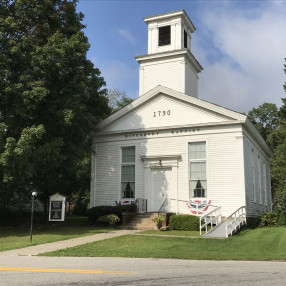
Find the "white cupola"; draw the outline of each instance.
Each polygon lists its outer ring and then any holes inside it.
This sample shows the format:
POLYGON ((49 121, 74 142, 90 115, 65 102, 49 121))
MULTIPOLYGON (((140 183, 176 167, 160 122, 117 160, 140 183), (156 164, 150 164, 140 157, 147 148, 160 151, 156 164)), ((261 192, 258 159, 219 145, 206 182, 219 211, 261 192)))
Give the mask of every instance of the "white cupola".
POLYGON ((203 69, 191 52, 191 35, 195 30, 194 26, 184 10, 171 12, 152 16, 144 18, 148 26, 148 54, 136 57, 137 62, 140 64, 139 75, 139 96, 159 85, 167 87, 194 97, 198 97, 198 73, 203 69))

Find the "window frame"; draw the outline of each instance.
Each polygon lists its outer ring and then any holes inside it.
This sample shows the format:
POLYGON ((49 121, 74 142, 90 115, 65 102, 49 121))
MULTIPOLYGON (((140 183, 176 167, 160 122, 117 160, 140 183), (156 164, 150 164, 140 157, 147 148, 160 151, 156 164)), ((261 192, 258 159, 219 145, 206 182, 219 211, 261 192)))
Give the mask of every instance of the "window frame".
POLYGON ((205 140, 200 140, 198 141, 193 141, 188 143, 188 174, 189 178, 188 183, 189 197, 190 201, 192 199, 206 199, 208 196, 209 191, 208 186, 208 175, 207 156, 207 141, 205 140), (198 163, 204 163, 205 165, 205 180, 200 180, 200 182, 205 182, 205 190, 204 188, 205 193, 204 196, 194 196, 194 190, 191 190, 191 182, 195 182, 197 180, 191 179, 191 166, 192 162, 193 164, 198 163), (205 158, 200 158, 192 159, 191 156, 191 144, 195 144, 198 143, 204 143, 204 146, 205 158))
POLYGON ((120 199, 128 200, 131 199, 135 199, 136 187, 136 147, 134 146, 122 146, 120 149, 120 190, 120 199), (123 181, 122 179, 123 169, 124 168, 121 168, 126 166, 134 166, 134 181, 123 181), (123 161, 123 149, 133 148, 134 150, 134 161, 124 162, 123 161), (123 183, 130 183, 134 184, 134 189, 131 189, 130 197, 124 196, 124 192, 123 187, 122 188, 123 183), (133 195, 132 197, 132 193, 133 191, 133 195))

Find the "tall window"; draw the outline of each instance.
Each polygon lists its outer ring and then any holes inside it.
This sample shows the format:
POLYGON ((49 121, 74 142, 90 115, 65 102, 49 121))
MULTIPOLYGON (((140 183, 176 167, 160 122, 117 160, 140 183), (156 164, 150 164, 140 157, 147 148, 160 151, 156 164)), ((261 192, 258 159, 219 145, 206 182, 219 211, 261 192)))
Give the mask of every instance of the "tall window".
POLYGON ((266 164, 267 163, 263 162, 263 183, 264 197, 265 195, 264 201, 266 207, 267 205, 267 201, 268 203, 267 196, 267 189, 266 174, 266 164))
POLYGON ((199 197, 206 197, 207 195, 207 187, 206 164, 206 143, 204 142, 192 142, 194 143, 189 143, 189 173, 190 171, 189 178, 189 186, 190 198, 199 197))
POLYGON ((253 201, 256 202, 256 193, 255 178, 255 168, 254 155, 254 151, 255 150, 251 149, 251 160, 252 176, 252 187, 253 197, 253 201))
POLYGON ((171 27, 170 25, 168 26, 159 27, 159 40, 158 45, 160 46, 169 45, 171 42, 171 27))
POLYGON ((122 148, 121 169, 121 194, 122 198, 135 198, 135 147, 131 146, 133 147, 126 147, 122 148))
POLYGON ((258 189, 259 199, 259 203, 262 204, 262 183, 261 168, 261 160, 259 155, 258 157, 258 181, 259 179, 258 184, 258 189))

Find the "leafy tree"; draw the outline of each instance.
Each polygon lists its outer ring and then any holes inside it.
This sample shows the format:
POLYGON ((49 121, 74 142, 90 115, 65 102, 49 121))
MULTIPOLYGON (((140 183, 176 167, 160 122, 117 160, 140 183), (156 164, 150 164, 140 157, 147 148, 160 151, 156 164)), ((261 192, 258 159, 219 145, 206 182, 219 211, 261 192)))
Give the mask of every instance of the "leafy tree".
POLYGON ((0 7, 0 185, 0 205, 5 206, 11 205, 14 199, 19 202, 19 197, 30 198, 29 193, 34 189, 41 191, 43 201, 56 191, 67 195, 88 188, 89 182, 89 152, 90 146, 89 135, 95 126, 101 119, 110 114, 110 110, 106 97, 105 83, 99 72, 86 57, 89 46, 88 40, 82 30, 84 26, 81 22, 83 18, 82 14, 76 12, 76 0, 43 0, 39 1, 23 0, 0 0, 0 7))
POLYGON ((276 105, 271 103, 263 103, 263 104, 258 107, 259 108, 254 108, 250 111, 249 111, 248 115, 250 119, 254 125, 271 148, 274 150, 276 146, 276 142, 274 134, 278 126, 278 109, 276 105))
MULTIPOLYGON (((284 212, 284 217, 286 218, 286 160, 286 98, 282 98, 283 104, 279 111, 279 127, 274 136, 277 138, 277 146, 274 152, 274 155, 272 159, 272 168, 271 172, 272 176, 272 182, 275 193, 276 200, 278 201, 281 208, 284 212)), ((284 71, 286 74, 286 65, 283 66, 285 67, 284 71)), ((286 91, 286 83, 284 86, 285 93, 286 91)))
POLYGON ((113 89, 109 89, 107 95, 109 106, 111 109, 113 113, 126 106, 134 101, 133 99, 126 96, 126 92, 125 91, 121 91, 115 88, 111 88, 113 89))

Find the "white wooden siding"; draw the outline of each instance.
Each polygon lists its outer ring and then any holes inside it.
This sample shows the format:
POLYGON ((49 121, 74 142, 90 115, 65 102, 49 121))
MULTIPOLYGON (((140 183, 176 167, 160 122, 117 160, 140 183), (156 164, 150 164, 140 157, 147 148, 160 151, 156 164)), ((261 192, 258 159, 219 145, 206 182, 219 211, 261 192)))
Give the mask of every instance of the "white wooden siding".
POLYGON ((248 216, 258 216, 263 212, 271 210, 271 206, 272 202, 271 198, 270 173, 270 165, 269 161, 261 149, 257 146, 253 144, 249 138, 249 135, 244 137, 244 160, 245 172, 246 208, 248 216), (265 163, 265 167, 266 177, 264 181, 263 174, 263 161, 265 163), (252 171, 252 159, 254 162, 254 178, 252 171), (261 170, 261 175, 259 179, 259 167, 261 170), (259 188, 261 185, 261 194, 260 196, 259 188), (253 188, 253 182, 254 184, 254 191, 253 188))
POLYGON ((142 84, 141 90, 143 94, 154 88, 159 85, 162 85, 181 92, 184 93, 184 66, 183 57, 181 58, 177 58, 170 60, 161 60, 154 62, 151 64, 140 64, 140 71, 141 75, 138 76, 143 79, 142 84))
MULTIPOLYGON (((105 204, 114 204, 120 197, 120 159, 118 155, 118 150, 122 147, 127 145, 136 147, 136 197, 146 197, 144 190, 146 182, 144 182, 144 164, 140 157, 142 156, 181 154, 181 158, 178 162, 178 182, 179 200, 189 201, 189 172, 188 143, 198 141, 207 141, 207 165, 208 187, 208 195, 206 200, 212 200, 212 203, 223 207, 223 215, 229 214, 245 203, 244 198, 244 189, 240 189, 240 182, 245 174, 239 173, 239 161, 237 157, 237 136, 242 135, 238 127, 233 127, 232 132, 221 132, 217 128, 215 135, 213 129, 205 130, 203 134, 189 135, 181 135, 165 137, 149 138, 129 140, 116 140, 112 143, 104 142, 96 142, 98 155, 96 160, 98 173, 96 177, 96 205, 105 204)), ((188 213, 189 211, 186 206, 185 202, 180 202, 179 207, 179 213, 188 213)), ((175 194, 175 190, 171 193, 175 194)))
POLYGON ((197 73, 193 71, 192 67, 187 63, 185 65, 185 93, 194 97, 198 97, 198 77, 197 73))

